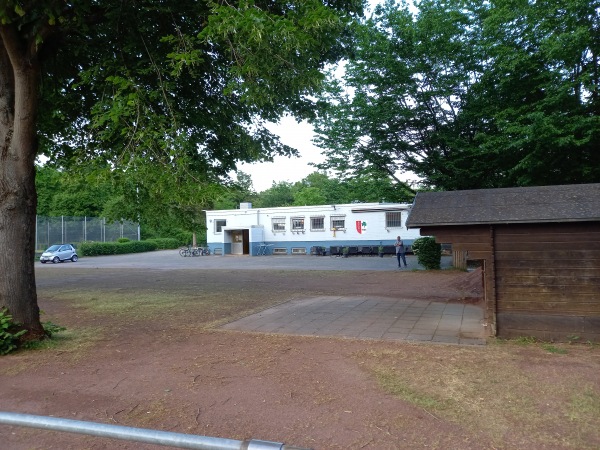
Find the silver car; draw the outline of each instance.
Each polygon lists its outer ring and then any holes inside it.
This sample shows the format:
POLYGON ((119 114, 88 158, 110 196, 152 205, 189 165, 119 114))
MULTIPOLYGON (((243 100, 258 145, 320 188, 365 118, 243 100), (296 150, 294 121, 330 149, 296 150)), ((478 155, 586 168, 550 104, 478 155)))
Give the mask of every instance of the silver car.
POLYGON ((40 258, 41 263, 51 262, 54 263, 62 262, 68 260, 75 262, 78 260, 78 256, 74 247, 70 244, 59 244, 57 245, 53 245, 51 246, 43 252, 40 258))

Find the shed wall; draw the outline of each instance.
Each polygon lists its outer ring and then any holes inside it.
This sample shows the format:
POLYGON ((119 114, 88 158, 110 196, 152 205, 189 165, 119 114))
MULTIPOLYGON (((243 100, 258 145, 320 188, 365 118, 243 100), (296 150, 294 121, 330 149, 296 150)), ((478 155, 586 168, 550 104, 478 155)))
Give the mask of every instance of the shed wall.
POLYGON ((425 227, 420 230, 422 234, 434 235, 438 243, 451 243, 455 252, 466 252, 468 260, 484 260, 484 287, 486 306, 486 318, 491 333, 504 338, 523 336, 533 336, 546 340, 568 340, 576 337, 582 341, 600 342, 600 222, 575 222, 556 224, 517 224, 474 226, 425 227))
POLYGON ((579 223, 503 225, 496 226, 495 252, 496 270, 498 335, 502 337, 512 337, 530 335, 546 340, 567 340, 576 337, 583 341, 600 341, 600 222, 579 223))

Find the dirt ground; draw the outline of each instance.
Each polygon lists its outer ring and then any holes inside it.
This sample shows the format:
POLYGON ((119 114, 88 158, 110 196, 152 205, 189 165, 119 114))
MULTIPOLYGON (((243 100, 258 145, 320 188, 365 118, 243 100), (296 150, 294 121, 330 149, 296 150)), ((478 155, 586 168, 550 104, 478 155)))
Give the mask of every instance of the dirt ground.
MULTIPOLYGON (((22 351, 0 358, 0 410, 243 440, 261 439, 314 449, 445 449, 600 448, 600 349, 583 345, 554 352, 536 345, 494 344, 476 348, 403 342, 257 334, 219 330, 222 324, 291 299, 317 295, 371 295, 472 303, 482 295, 477 276, 457 271, 356 272, 256 271, 189 270, 81 269, 75 265, 37 272, 39 301, 44 319, 68 328, 53 341, 36 350, 22 351)), ((0 449, 133 449, 162 447, 0 425, 0 449)))

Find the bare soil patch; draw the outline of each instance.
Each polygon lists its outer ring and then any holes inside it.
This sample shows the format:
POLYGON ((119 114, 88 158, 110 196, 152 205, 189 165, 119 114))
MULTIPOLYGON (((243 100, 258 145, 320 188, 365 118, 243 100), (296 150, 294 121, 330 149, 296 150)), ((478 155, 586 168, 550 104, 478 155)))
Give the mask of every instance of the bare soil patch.
MULTIPOLYGON (((219 330, 217 326, 290 299, 318 295, 371 295, 474 302, 481 294, 476 275, 453 271, 431 272, 345 272, 181 270, 79 269, 75 266, 38 272, 39 296, 45 319, 69 328, 45 348, 0 357, 0 410, 44 415, 236 439, 262 439, 318 449, 499 449, 584 449, 600 448, 600 348, 590 345, 526 344, 492 341, 487 347, 469 348, 454 346, 242 333, 219 330)), ((132 449, 160 447, 0 425, 0 447, 11 449, 132 449)))

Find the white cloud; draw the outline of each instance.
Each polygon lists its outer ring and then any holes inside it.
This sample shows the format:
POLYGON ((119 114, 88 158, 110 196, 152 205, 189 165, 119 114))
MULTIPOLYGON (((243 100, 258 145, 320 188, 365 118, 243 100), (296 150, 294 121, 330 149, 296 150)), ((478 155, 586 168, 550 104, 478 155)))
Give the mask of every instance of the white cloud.
POLYGON ((238 169, 250 175, 256 192, 261 192, 271 187, 274 182, 295 182, 301 180, 317 169, 307 163, 319 163, 324 161, 321 150, 312 143, 314 132, 312 127, 306 120, 298 124, 294 118, 285 116, 278 124, 271 124, 267 126, 269 130, 280 137, 282 143, 299 150, 300 158, 293 157, 289 158, 279 156, 275 157, 273 162, 245 164, 239 164, 238 169))

